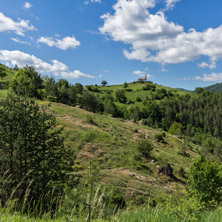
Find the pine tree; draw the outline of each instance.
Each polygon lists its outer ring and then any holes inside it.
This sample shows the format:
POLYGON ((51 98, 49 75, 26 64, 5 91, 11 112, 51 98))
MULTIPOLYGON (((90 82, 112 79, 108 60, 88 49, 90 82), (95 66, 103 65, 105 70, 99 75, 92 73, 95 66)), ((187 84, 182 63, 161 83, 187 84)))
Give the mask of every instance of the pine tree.
POLYGON ((32 100, 26 97, 23 97, 10 94, 5 101, 0 101, 0 159, 1 163, 0 168, 0 182, 3 175, 10 178, 7 182, 8 184, 3 193, 0 193, 0 198, 4 202, 11 194, 13 189, 17 187, 13 197, 21 200, 24 198, 27 188, 29 188, 29 195, 27 198, 27 203, 37 203, 41 200, 42 207, 44 206, 45 210, 49 206, 48 202, 52 196, 48 194, 54 189, 53 198, 60 196, 63 192, 65 181, 66 173, 71 165, 72 157, 72 153, 67 151, 64 146, 64 140, 61 135, 62 129, 57 127, 56 118, 46 110, 46 107, 40 107, 32 100))

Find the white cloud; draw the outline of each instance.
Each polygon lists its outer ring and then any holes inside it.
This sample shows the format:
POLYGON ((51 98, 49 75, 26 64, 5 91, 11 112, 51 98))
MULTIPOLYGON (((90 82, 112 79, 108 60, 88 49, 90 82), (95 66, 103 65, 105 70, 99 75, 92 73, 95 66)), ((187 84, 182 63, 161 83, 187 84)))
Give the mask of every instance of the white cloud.
POLYGON ((100 74, 99 73, 98 78, 102 78, 103 76, 104 75, 100 74))
POLYGON ((182 0, 165 0, 166 6, 166 10, 171 9, 173 8, 177 1, 178 2, 182 0))
POLYGON ((25 2, 24 6, 26 9, 30 9, 32 6, 29 2, 25 2))
MULTIPOLYGON (((175 80, 181 81, 185 81, 192 80, 192 78, 190 77, 186 77, 181 79, 177 79, 175 80)), ((194 77, 194 79, 195 79, 195 78, 194 77)))
POLYGON ((101 3, 103 1, 99 0, 91 0, 92 3, 101 3))
POLYGON ((138 71, 133 71, 133 74, 141 76, 144 76, 146 73, 144 71, 136 70, 138 71))
POLYGON ((11 40, 17 43, 29 45, 30 45, 32 44, 26 41, 23 41, 17 38, 10 38, 11 40))
POLYGON ((153 77, 149 74, 146 74, 146 72, 138 70, 134 71, 133 70, 133 74, 137 75, 141 77, 147 76, 145 77, 150 78, 153 77))
POLYGON ((89 3, 89 1, 84 1, 83 3, 84 5, 88 5, 89 3))
POLYGON ((222 81, 222 73, 213 73, 209 74, 205 74, 201 77, 202 76, 197 76, 193 79, 209 82, 220 81, 222 81))
POLYGON ((60 49, 65 50, 69 49, 70 48, 77 48, 75 47, 80 46, 80 42, 79 41, 74 38, 76 37, 71 37, 67 36, 60 40, 61 39, 54 39, 50 37, 41 37, 36 41, 39 43, 43 43, 49 46, 49 47, 53 47, 54 46, 60 49))
POLYGON ((88 78, 95 78, 94 76, 87 74, 84 73, 78 70, 70 71, 68 67, 64 64, 56 60, 52 60, 51 63, 47 63, 33 55, 28 54, 17 50, 13 51, 4 50, 0 50, 0 60, 6 63, 8 62, 9 63, 14 66, 17 65, 20 67, 25 67, 23 66, 29 65, 35 67, 39 72, 49 74, 53 74, 56 76, 60 76, 64 78, 68 78, 70 79, 83 77, 88 78))
POLYGON ((212 69, 216 68, 216 63, 214 60, 213 62, 209 64, 205 62, 200 63, 198 66, 202 68, 208 68, 212 69))
MULTIPOLYGON (((114 11, 113 15, 108 13, 101 17, 104 21, 103 26, 99 28, 100 33, 110 37, 113 40, 122 42, 130 46, 130 50, 124 49, 123 52, 126 58, 133 60, 139 60, 143 62, 156 62, 164 65, 165 63, 174 64, 191 61, 200 58, 201 56, 205 56, 209 57, 210 62, 216 66, 216 62, 220 59, 222 59, 222 26, 215 28, 209 28, 200 33, 194 29, 191 29, 187 32, 185 32, 183 27, 173 22, 168 21, 163 12, 157 12, 156 14, 152 14, 149 12, 149 8, 155 7, 156 1, 154 0, 117 0, 117 2, 113 7, 114 11)), ((167 6, 171 8, 176 1, 166 1, 167 6)))
POLYGON ((168 70, 164 68, 162 68, 161 71, 163 72, 167 72, 168 70))
POLYGON ((37 29, 32 25, 31 25, 29 21, 27 20, 18 19, 18 22, 13 21, 11 18, 7 17, 2 13, 0 11, 0 32, 12 31, 16 33, 18 35, 24 36, 24 33, 27 31, 32 31, 37 29))

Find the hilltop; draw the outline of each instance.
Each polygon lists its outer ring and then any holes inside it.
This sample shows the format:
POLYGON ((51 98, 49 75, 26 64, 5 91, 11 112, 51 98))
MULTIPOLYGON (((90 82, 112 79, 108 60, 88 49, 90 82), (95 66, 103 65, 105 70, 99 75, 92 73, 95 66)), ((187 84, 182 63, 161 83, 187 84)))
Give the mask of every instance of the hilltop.
MULTIPOLYGON (((125 120, 121 118, 114 118, 108 114, 104 115, 94 113, 75 107, 59 103, 43 101, 39 101, 40 104, 49 104, 48 110, 55 115, 60 125, 64 127, 63 135, 65 138, 65 145, 75 150, 75 159, 83 169, 80 175, 86 176, 85 170, 91 160, 98 168, 100 177, 98 184, 102 184, 108 186, 119 189, 126 200, 135 199, 142 203, 148 201, 150 198, 156 201, 163 201, 167 199, 169 194, 175 194, 185 189, 186 179, 186 175, 193 160, 196 158, 201 147, 193 143, 189 138, 185 138, 167 133, 161 137, 163 130, 149 127, 140 122, 133 121, 133 119, 125 120), (139 142, 147 138, 152 145, 153 149, 148 159, 141 156, 137 148, 139 142), (163 166, 169 163, 173 169, 175 179, 163 174, 157 174, 158 166, 163 166), (158 136, 161 138, 159 141, 158 136)), ((96 95, 101 95, 106 94, 115 96, 114 94, 116 89, 124 89, 127 102, 126 104, 119 101, 114 102, 116 105, 122 107, 135 105, 139 107, 143 106, 142 101, 152 98, 157 101, 161 101, 165 96, 174 97, 190 94, 184 91, 158 85, 151 82, 132 82, 125 85, 104 86, 87 86, 84 88, 96 95), (143 89, 148 86, 152 88, 143 89)), ((3 82, 11 82, 13 76, 17 70, 9 69, 6 67, 7 76, 3 78, 3 82)), ((5 97, 8 89, 0 90, 0 97, 5 97)))
POLYGON ((205 89, 211 92, 216 93, 222 93, 222 83, 217 83, 212 85, 211 85, 207 87, 205 87, 205 89))
MULTIPOLYGON (((202 88, 198 88, 193 92, 189 92, 159 85, 149 81, 138 81, 116 85, 89 85, 83 86, 79 83, 71 84, 63 79, 57 80, 47 77, 43 77, 32 67, 26 67, 22 69, 10 69, 4 66, 6 75, 1 81, 0 99, 7 98, 7 93, 11 90, 22 97, 27 95, 27 91, 46 112, 56 117, 58 126, 64 128, 61 135, 64 139, 64 150, 69 151, 68 172, 68 179, 64 191, 65 197, 63 205, 63 214, 71 215, 76 206, 81 208, 81 216, 86 217, 88 210, 88 196, 102 197, 101 202, 106 207, 103 213, 108 219, 113 213, 115 208, 122 209, 127 207, 148 206, 156 210, 159 205, 170 207, 179 202, 177 212, 184 203, 188 208, 184 208, 185 212, 196 211, 200 203, 195 201, 190 207, 190 200, 187 195, 188 190, 190 170, 195 160, 204 161, 213 161, 212 165, 221 160, 222 134, 222 95, 212 93, 202 88), (185 198, 185 203, 179 201, 185 198)), ((192 221, 193 214, 189 215, 192 221)), ((166 213, 168 208, 163 208, 166 213)), ((55 156, 61 152, 58 151, 55 156)), ((160 213, 160 217, 164 216, 160 213)))

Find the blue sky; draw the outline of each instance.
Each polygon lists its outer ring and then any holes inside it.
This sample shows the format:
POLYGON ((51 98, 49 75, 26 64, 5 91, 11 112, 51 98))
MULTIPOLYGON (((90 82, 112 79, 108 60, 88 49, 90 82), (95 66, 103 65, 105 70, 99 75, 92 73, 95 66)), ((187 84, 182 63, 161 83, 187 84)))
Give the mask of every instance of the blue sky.
POLYGON ((73 83, 79 82, 83 84, 100 84, 102 80, 106 80, 110 84, 120 84, 124 82, 132 82, 145 75, 153 82, 167 86, 178 88, 194 89, 195 87, 211 85, 217 82, 222 82, 222 0, 205 1, 201 0, 190 1, 184 0, 66 0, 32 0, 28 1, 16 0, 1 0, 0 5, 0 62, 12 67, 16 64, 21 68, 27 64, 35 67, 41 74, 67 79, 73 83))

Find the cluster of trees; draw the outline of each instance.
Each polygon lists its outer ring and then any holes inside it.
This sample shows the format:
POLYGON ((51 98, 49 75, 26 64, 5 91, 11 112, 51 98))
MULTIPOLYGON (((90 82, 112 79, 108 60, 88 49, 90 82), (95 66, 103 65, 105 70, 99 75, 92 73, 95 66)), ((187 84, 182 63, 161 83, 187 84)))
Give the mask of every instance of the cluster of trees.
MULTIPOLYGON (((156 89, 155 83, 149 82, 144 85, 143 90, 148 90, 151 92, 150 97, 142 100, 142 106, 132 105, 134 106, 118 106, 114 103, 117 102, 127 104, 127 99, 124 92, 128 89, 116 89, 113 95, 107 92, 106 94, 100 93, 100 90, 98 86, 87 86, 85 90, 79 82, 72 86, 67 80, 61 79, 55 82, 55 79, 47 77, 43 78, 37 73, 33 67, 27 67, 18 70, 12 82, 12 87, 15 92, 22 95, 26 94, 39 99, 47 99, 51 101, 59 102, 71 105, 77 105, 89 111, 96 112, 105 112, 114 116, 129 119, 139 120, 146 119, 147 124, 154 127, 159 127, 165 130, 169 130, 172 124, 179 123, 180 131, 182 133, 186 133, 190 136, 194 136, 197 131, 199 132, 208 133, 213 136, 218 137, 222 136, 222 94, 214 94, 198 87, 193 95, 189 94, 182 96, 173 94, 170 90, 163 89, 156 89), (156 101, 160 99, 160 103, 156 101)), ((105 86, 108 83, 104 80, 101 84, 105 86)))
POLYGON ((222 180, 221 167, 219 163, 217 162, 211 161, 203 157, 199 157, 201 158, 196 159, 192 166, 191 167, 189 172, 188 183, 188 194, 193 197, 201 203, 206 207, 215 207, 219 204, 221 203, 222 199, 222 180))
POLYGON ((137 119, 147 119, 147 122, 152 126, 156 126, 168 131, 173 123, 175 128, 175 122, 179 124, 176 125, 180 128, 181 133, 185 133, 190 136, 194 136, 197 132, 206 133, 213 136, 218 137, 222 136, 222 94, 214 94, 206 91, 202 91, 204 92, 192 94, 194 95, 178 96, 173 98, 169 97, 166 97, 158 103, 156 101, 150 100, 144 103, 144 106, 137 111, 137 119))
POLYGON ((1 186, 0 199, 3 206, 11 199, 17 199, 19 203, 26 202, 28 207, 38 207, 44 210, 55 208, 54 204, 52 200, 62 196, 67 176, 67 172, 69 172, 72 160, 72 152, 64 147, 64 141, 61 135, 62 128, 58 128, 56 120, 54 116, 46 111, 46 109, 36 104, 34 100, 19 95, 9 94, 5 100, 0 101, 0 188, 1 186))
MULTIPOLYGON (((23 69, 18 69, 13 79, 11 86, 14 92, 20 95, 28 95, 40 99, 46 99, 50 101, 59 102, 75 106, 75 104, 89 111, 112 114, 113 116, 138 121, 142 119, 146 119, 146 124, 153 127, 158 127, 168 131, 172 127, 171 131, 180 134, 185 133, 192 137, 198 132, 205 133, 217 137, 222 137, 222 94, 213 94, 201 88, 197 88, 193 94, 181 95, 175 95, 171 90, 167 90, 163 88, 159 89, 151 82, 144 83, 143 91, 150 91, 150 96, 145 98, 137 98, 137 102, 143 102, 140 106, 133 104, 135 102, 128 101, 125 92, 128 86, 126 82, 123 89, 115 89, 114 93, 108 90, 101 92, 99 87, 97 85, 84 87, 79 83, 72 85, 67 80, 61 79, 57 81, 51 77, 43 77, 32 67, 27 66, 23 69), (118 106, 116 102, 119 102, 126 105, 118 106), (179 130, 172 129, 176 127, 177 125, 179 130), (126 106, 131 103, 133 105, 126 106)), ((108 83, 105 80, 100 83, 104 86, 108 83)), ((5 72, 0 70, 0 74, 5 72)))

